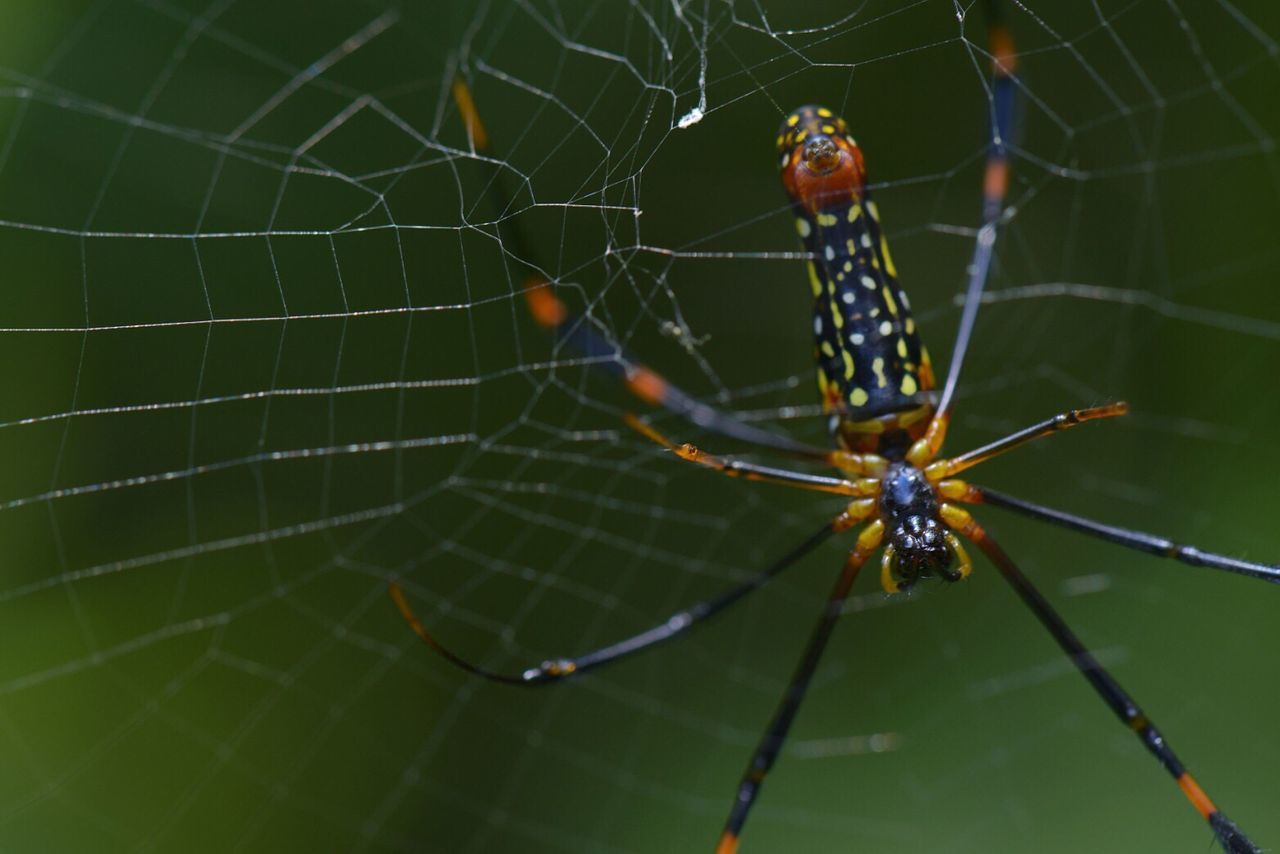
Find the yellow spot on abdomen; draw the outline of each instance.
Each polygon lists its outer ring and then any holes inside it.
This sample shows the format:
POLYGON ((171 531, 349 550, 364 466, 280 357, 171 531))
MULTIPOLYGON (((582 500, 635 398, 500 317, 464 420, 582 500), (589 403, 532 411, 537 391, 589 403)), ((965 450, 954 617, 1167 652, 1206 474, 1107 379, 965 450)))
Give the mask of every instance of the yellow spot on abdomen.
POLYGON ((898 317, 898 310, 896 302, 893 297, 890 290, 887 286, 882 289, 883 296, 888 308, 890 315, 894 317, 898 317))
POLYGON ((818 276, 815 265, 811 260, 807 265, 807 269, 813 294, 815 298, 821 295, 822 291, 822 283, 818 276))
POLYGON ((882 388, 887 387, 887 379, 884 373, 884 359, 881 357, 877 357, 873 360, 872 369, 876 376, 877 380, 877 387, 882 388))
POLYGON ((865 405, 869 398, 868 393, 860 387, 856 387, 850 392, 849 401, 853 406, 858 407, 865 405))
POLYGON ((914 377, 910 374, 905 374, 902 379, 900 389, 901 393, 905 395, 914 395, 918 390, 918 386, 914 377))
POLYGON ((897 278, 897 272, 889 251, 886 239, 882 234, 880 240, 881 255, 883 256, 885 268, 888 273, 895 278, 897 278))
POLYGON ((855 365, 851 354, 846 350, 842 350, 845 368, 844 377, 847 381, 851 379, 855 376, 855 365))

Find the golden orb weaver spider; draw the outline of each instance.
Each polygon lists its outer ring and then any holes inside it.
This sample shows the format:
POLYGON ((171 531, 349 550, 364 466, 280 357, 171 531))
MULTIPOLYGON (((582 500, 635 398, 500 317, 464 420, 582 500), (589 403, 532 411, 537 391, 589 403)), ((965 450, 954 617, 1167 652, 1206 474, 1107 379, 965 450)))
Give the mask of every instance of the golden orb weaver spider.
MULTIPOLYGON (((743 826, 780 751, 855 580, 865 563, 880 550, 880 582, 886 593, 898 593, 931 576, 950 583, 966 578, 973 569, 963 539, 983 552, 1102 699, 1171 776, 1225 851, 1241 854, 1262 851, 1208 797, 1146 714, 1096 659, 1008 555, 962 505, 992 504, 1123 546, 1190 564, 1280 583, 1280 568, 1215 554, 1030 503, 959 479, 961 472, 1044 436, 1093 420, 1125 415, 1126 403, 1067 411, 958 456, 940 457, 954 393, 994 251, 1010 176, 1006 144, 1012 123, 1016 58, 1011 36, 993 6, 989 33, 991 129, 983 191, 982 223, 974 247, 965 302, 947 376, 940 392, 867 188, 863 154, 841 118, 825 107, 803 106, 787 116, 776 140, 782 177, 809 260, 818 383, 836 450, 820 449, 744 423, 697 400, 602 337, 558 300, 546 279, 535 274, 526 281, 525 294, 533 318, 571 349, 601 360, 640 400, 676 413, 698 427, 762 449, 832 466, 839 476, 814 475, 711 454, 689 444, 674 442, 634 415, 626 419, 635 430, 687 461, 733 476, 842 496, 849 502, 838 515, 749 580, 672 615, 646 631, 575 657, 548 660, 517 673, 499 673, 478 666, 441 644, 416 617, 400 585, 393 581, 389 591, 403 618, 431 649, 464 671, 494 682, 527 687, 557 682, 667 641, 731 607, 833 536, 861 527, 780 703, 743 772, 715 851, 735 853, 743 826)), ((454 97, 475 150, 484 152, 490 143, 466 84, 454 83, 454 97)))

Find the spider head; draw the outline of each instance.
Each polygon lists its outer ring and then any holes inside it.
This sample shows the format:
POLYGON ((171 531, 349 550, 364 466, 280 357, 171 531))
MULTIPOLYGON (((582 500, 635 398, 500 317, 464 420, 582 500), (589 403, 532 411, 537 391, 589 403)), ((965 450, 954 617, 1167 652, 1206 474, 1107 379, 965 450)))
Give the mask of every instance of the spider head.
POLYGON ((947 539, 945 530, 938 520, 929 516, 912 514, 905 517, 888 532, 888 538, 893 550, 890 559, 890 566, 900 589, 907 589, 922 578, 936 576, 952 581, 959 579, 959 574, 951 570, 955 558, 947 539))

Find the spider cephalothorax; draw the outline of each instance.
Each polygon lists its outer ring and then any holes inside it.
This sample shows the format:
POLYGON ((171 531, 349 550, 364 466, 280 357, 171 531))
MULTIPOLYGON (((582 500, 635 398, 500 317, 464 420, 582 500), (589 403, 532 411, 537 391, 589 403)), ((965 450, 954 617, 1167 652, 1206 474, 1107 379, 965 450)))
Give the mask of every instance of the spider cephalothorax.
POLYGON ((882 581, 887 591, 905 590, 923 577, 937 576, 948 581, 958 581, 968 574, 969 566, 968 560, 954 535, 939 522, 939 504, 934 487, 918 468, 908 463, 892 463, 883 478, 878 502, 880 515, 886 526, 886 544, 882 566, 882 581))

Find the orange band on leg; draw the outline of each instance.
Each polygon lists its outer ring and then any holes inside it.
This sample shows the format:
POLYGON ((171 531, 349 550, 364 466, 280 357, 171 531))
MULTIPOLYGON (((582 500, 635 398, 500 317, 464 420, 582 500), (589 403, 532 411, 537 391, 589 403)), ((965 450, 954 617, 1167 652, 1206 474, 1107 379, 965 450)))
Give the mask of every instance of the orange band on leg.
POLYGON ((1004 199, 1007 193, 1009 182, 1009 167, 1007 161, 1001 159, 992 161, 988 166, 985 173, 983 193, 985 198, 989 199, 1000 200, 1004 199))
POLYGON ((487 150, 489 144, 486 130, 480 119, 469 89, 465 83, 460 78, 453 81, 452 88, 452 94, 461 114, 467 130, 468 135, 475 149, 479 151, 487 150))
POLYGON ((648 368, 642 366, 635 369, 627 380, 627 386, 632 393, 642 400, 653 405, 661 405, 666 400, 668 384, 665 379, 648 368))
POLYGON ((1218 811, 1216 807, 1206 794, 1188 772, 1184 771, 1182 775, 1176 779, 1179 786, 1200 815, 1207 820, 1218 811))
POLYGON ((735 854, 738 848, 738 840, 737 836, 730 832, 726 831, 722 835, 716 849, 716 854, 735 854))
POLYGON ((552 329, 557 328, 568 319, 568 308, 554 295, 548 282, 543 277, 535 275, 525 281, 524 292, 528 309, 536 322, 541 326, 552 329))
POLYGON ((1014 41, 1010 31, 1004 26, 992 27, 989 33, 989 46, 993 61, 993 74, 1007 76, 1016 71, 1017 62, 1014 41))

